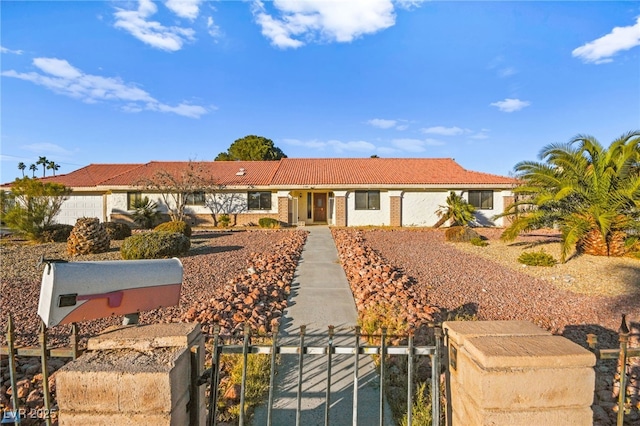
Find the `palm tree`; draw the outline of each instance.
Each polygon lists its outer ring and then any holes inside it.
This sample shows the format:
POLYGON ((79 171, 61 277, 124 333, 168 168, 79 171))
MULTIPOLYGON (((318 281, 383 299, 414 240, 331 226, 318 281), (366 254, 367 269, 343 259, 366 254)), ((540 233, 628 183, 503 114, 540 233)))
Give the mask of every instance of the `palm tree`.
POLYGON ((36 164, 40 164, 42 165, 43 173, 43 178, 44 176, 45 178, 48 161, 48 160, 46 157, 42 156, 40 156, 38 162, 37 160, 36 164))
POLYGON ((38 168, 37 168, 36 164, 32 164, 29 166, 29 170, 32 171, 32 177, 35 178, 35 172, 36 172, 38 168))
POLYGON ((438 228, 444 224, 447 220, 451 220, 452 222, 451 226, 465 226, 474 219, 475 208, 459 195, 452 191, 451 191, 446 200, 446 206, 440 206, 436 213, 440 218, 434 227, 438 228))
POLYGON ((53 172, 53 176, 57 175, 56 174, 56 171, 59 170, 60 167, 61 166, 53 161, 49 161, 47 164, 47 169, 51 169, 53 172))
POLYGON ((18 165, 18 169, 22 172, 22 176, 24 179, 24 171, 26 168, 26 166, 24 162, 19 162, 18 165))
POLYGON ((523 183, 513 190, 518 200, 506 212, 497 216, 511 216, 514 220, 502 235, 504 240, 513 240, 522 232, 552 226, 558 227, 562 235, 561 261, 564 262, 569 251, 575 247, 578 252, 595 255, 618 256, 625 254, 625 241, 630 232, 640 232, 640 131, 632 131, 621 136, 605 148, 592 136, 579 135, 564 144, 551 144, 543 148, 538 157, 545 162, 526 161, 516 164, 515 169, 523 183))

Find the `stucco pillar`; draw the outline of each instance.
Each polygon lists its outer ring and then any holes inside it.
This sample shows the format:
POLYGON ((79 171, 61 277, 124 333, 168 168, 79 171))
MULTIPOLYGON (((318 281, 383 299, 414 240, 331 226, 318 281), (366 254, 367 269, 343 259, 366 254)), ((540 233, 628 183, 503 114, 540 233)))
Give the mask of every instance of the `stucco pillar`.
POLYGON ((347 226, 347 191, 334 191, 335 203, 335 226, 347 226))
POLYGON ((527 321, 461 321, 457 322, 444 322, 443 327, 447 336, 452 414, 452 425, 592 425, 591 407, 595 384, 595 355, 589 351, 561 336, 555 336, 527 321))
POLYGON ((397 227, 402 227, 402 191, 389 191, 390 203, 390 226, 397 227))
POLYGON ((94 425, 121 424, 125 422, 129 425, 204 425, 206 421, 206 404, 204 386, 198 387, 195 382, 202 372, 204 361, 204 339, 198 323, 173 323, 122 327, 89 339, 86 352, 60 369, 56 374, 56 388, 60 425, 94 425))

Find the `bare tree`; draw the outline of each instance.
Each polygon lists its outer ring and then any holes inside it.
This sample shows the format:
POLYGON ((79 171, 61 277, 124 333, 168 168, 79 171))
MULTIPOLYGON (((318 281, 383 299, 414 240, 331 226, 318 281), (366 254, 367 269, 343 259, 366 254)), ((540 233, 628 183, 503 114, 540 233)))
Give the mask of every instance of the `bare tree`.
POLYGON ((211 211, 215 227, 218 226, 218 220, 220 215, 226 215, 233 218, 232 226, 237 225, 237 215, 247 210, 248 207, 246 198, 241 193, 235 192, 223 192, 224 188, 223 186, 219 186, 215 192, 211 191, 207 192, 205 204, 211 211))
POLYGON ((143 178, 137 184, 150 191, 159 193, 168 210, 168 213, 172 221, 183 221, 186 216, 186 207, 190 197, 194 197, 194 194, 215 192, 218 187, 210 174, 207 170, 204 163, 191 161, 187 163, 180 164, 176 167, 169 169, 162 169, 158 171, 150 178, 143 178))

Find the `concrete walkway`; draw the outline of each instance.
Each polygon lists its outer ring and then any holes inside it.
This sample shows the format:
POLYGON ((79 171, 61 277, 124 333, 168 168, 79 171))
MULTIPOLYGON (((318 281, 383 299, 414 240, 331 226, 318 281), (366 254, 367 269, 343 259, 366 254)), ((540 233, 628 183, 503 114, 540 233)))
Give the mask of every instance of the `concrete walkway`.
MULTIPOLYGON (((354 346, 353 328, 357 323, 356 307, 329 228, 325 226, 311 226, 306 228, 310 233, 305 244, 295 275, 287 309, 280 327, 278 344, 283 345, 299 345, 300 325, 306 325, 305 346, 324 346, 328 344, 327 330, 329 325, 335 326, 334 346, 354 346)), ((300 424, 305 426, 324 425, 327 372, 327 355, 305 355, 303 366, 303 390, 301 418, 300 424)), ((330 425, 351 425, 353 416, 354 355, 333 355, 332 362, 330 425)), ((281 355, 281 362, 277 369, 273 421, 276 426, 296 425, 298 367, 298 355, 281 355)), ((359 356, 358 425, 379 425, 379 380, 371 356, 359 356)), ((253 426, 266 425, 267 412, 266 407, 258 407, 254 415, 253 426)), ((392 425, 390 410, 385 403, 385 424, 392 425)))

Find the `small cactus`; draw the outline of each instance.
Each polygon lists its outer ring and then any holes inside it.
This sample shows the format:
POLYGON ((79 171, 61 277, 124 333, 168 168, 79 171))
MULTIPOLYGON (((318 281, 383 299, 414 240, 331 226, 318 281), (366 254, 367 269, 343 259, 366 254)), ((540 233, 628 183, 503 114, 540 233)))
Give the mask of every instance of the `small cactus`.
POLYGON ((110 239, 104 226, 100 222, 98 218, 85 218, 78 219, 67 241, 67 252, 69 255, 76 256, 84 254, 102 253, 109 250, 110 246, 110 239))

